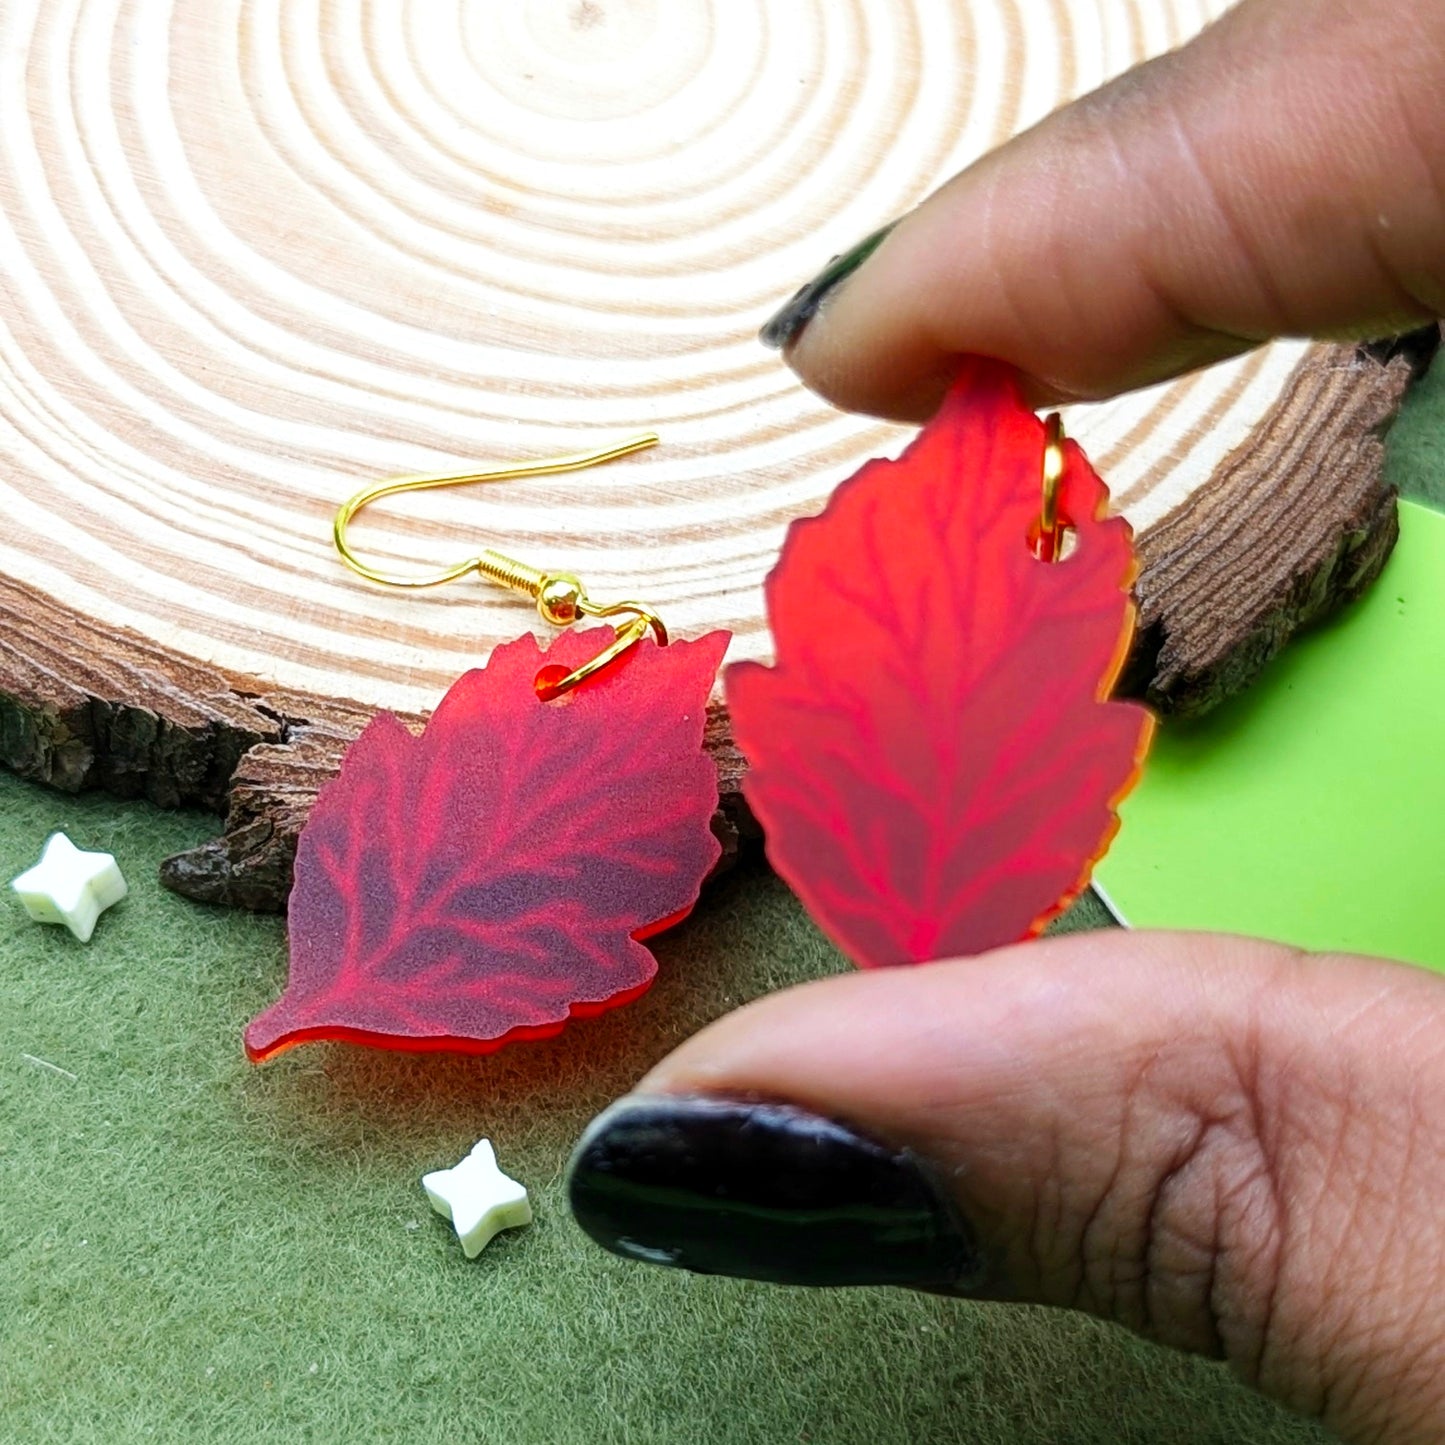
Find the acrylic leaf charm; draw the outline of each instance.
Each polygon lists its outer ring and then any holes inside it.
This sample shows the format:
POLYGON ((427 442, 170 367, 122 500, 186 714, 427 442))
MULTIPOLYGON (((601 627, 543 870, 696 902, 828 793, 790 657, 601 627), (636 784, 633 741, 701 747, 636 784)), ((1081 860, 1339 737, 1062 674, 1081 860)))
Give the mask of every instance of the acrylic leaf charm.
POLYGON ((496 649, 485 668, 468 672, 451 688, 418 738, 389 713, 376 718, 346 754, 339 776, 322 791, 300 838, 289 913, 290 975, 283 998, 247 1026, 246 1053, 258 1062, 307 1039, 345 1040, 396 1049, 488 1052, 511 1040, 555 1035, 570 1017, 595 1014, 640 996, 652 981, 656 962, 640 941, 687 915, 721 851, 709 825, 717 804, 717 770, 702 748, 707 699, 729 638, 723 632, 661 648, 647 639, 623 661, 554 703, 538 699, 535 680, 543 667, 572 669, 596 654, 612 634, 602 628, 561 634, 544 651, 530 635, 496 649))
POLYGON ((1039 561, 1031 549, 1041 512, 1044 427, 1022 402, 1011 374, 994 362, 968 362, 939 413, 897 461, 873 460, 840 487, 821 516, 794 523, 766 590, 777 665, 736 664, 725 679, 735 738, 751 765, 743 791, 767 835, 769 857, 827 933, 862 967, 972 954, 1035 934, 1079 892, 1117 828, 1116 806, 1136 780, 1153 726, 1148 712, 1133 704, 1108 701, 1133 633, 1131 530, 1122 518, 1105 519, 1108 493, 1077 447, 1067 442, 1059 505, 1076 543, 1061 562, 1039 561))

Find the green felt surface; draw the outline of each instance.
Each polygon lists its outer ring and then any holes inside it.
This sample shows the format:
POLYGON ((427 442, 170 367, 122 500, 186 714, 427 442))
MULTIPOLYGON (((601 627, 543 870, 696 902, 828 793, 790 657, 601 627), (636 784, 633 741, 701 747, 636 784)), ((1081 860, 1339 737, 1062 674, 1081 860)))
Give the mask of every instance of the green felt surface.
POLYGON ((1445 916, 1440 909, 1441 858, 1445 853, 1445 771, 1437 763, 1445 725, 1445 514, 1406 501, 1400 507, 1401 539, 1379 582, 1364 599, 1287 649, 1254 687, 1196 723, 1163 723, 1142 779, 1121 810, 1122 830, 1095 875, 1122 919, 1135 928, 1178 928, 1250 934, 1320 951, 1338 950, 1398 958, 1445 972, 1445 916))
POLYGON ((65 800, 0 774, 0 877, 21 871, 53 827, 121 858, 134 892, 103 919, 88 948, 0 903, 0 1441, 223 1441, 750 1442, 1302 1442, 1322 1437, 1240 1388, 1218 1367, 1162 1351, 1078 1316, 949 1302, 895 1291, 808 1292, 678 1274, 619 1261, 587 1242, 566 1214, 559 1171, 583 1124, 670 1046, 714 1015, 758 993, 841 966, 780 884, 753 867, 719 884, 691 922, 658 941, 661 980, 638 1004, 487 1059, 404 1056, 324 1044, 299 1049, 258 1070, 242 1059, 241 1027, 279 988, 285 967, 280 922, 200 908, 161 892, 152 877, 157 859, 208 834, 213 822, 100 799, 65 800), (422 1172, 456 1163, 481 1134, 494 1138, 503 1167, 531 1189, 538 1219, 469 1262, 419 1186, 422 1172))
MULTIPOLYGON (((1082 1317, 873 1291, 817 1293, 681 1275, 617 1261, 588 1243, 567 1218, 559 1176, 569 1147, 589 1117, 702 1022, 761 992, 838 968, 839 961, 778 882, 751 866, 719 884, 689 924, 657 941, 660 981, 638 1004, 489 1059, 402 1056, 326 1045, 298 1049, 261 1070, 244 1063, 239 1040, 245 1020, 274 997, 285 974, 281 923, 201 908, 162 893, 153 880, 159 858, 208 836, 214 821, 96 798, 60 798, 0 774, 0 879, 29 866, 52 828, 119 855, 134 889, 83 947, 0 896, 0 1441, 244 1441, 589 1442, 824 1442, 1097 1445, 1282 1445, 1325 1437, 1250 1394, 1218 1366, 1162 1351, 1082 1317), (482 1134, 494 1138, 504 1168, 531 1188, 538 1222, 500 1238, 471 1263, 421 1192, 421 1173, 455 1163, 482 1134)), ((1445 478, 1445 376, 1419 392, 1396 433, 1392 465, 1416 494, 1445 478)), ((1073 920, 1102 921, 1092 901, 1073 920)))
POLYGON ((1428 375, 1414 388, 1389 436, 1388 455, 1389 475, 1406 497, 1445 511, 1445 361, 1437 361, 1428 375))

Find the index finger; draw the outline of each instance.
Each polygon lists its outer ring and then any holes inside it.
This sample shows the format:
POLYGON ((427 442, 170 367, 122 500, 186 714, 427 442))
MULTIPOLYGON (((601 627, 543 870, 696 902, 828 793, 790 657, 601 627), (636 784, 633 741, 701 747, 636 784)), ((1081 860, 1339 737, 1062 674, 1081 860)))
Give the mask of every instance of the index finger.
POLYGON ((1093 399, 1148 385, 1285 335, 1344 339, 1402 331, 1445 312, 1445 67, 1445 7, 1423 0, 1364 10, 1346 0, 1248 0, 1189 46, 1133 71, 1053 116, 959 175, 886 234, 836 262, 786 305, 765 331, 808 385, 839 406, 902 420, 923 420, 936 408, 958 354, 977 353, 1008 361, 1026 375, 1035 403, 1093 399))

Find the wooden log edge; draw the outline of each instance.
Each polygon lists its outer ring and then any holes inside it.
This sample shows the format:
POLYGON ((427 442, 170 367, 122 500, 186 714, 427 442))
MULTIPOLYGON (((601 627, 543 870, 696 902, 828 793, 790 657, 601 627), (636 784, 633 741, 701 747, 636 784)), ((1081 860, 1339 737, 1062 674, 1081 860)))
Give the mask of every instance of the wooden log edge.
POLYGON ((1209 482, 1139 538, 1138 631, 1119 689, 1167 715, 1199 716, 1249 685, 1293 636, 1359 596, 1379 576, 1398 538, 1397 492, 1385 482, 1385 436, 1411 384, 1426 372, 1442 340, 1439 325, 1388 341, 1357 346, 1319 346, 1307 353, 1281 397, 1244 445, 1226 458, 1209 482))
MULTIPOLYGON (((168 807, 199 806, 226 815, 221 837, 160 864, 163 884, 193 899, 265 911, 284 910, 298 835, 316 795, 374 711, 362 704, 289 692, 188 659, 140 636, 82 615, 25 584, 0 577, 0 762, 23 777, 72 793, 94 788, 168 807)), ((1292 636, 1360 594, 1381 571, 1397 536, 1395 494, 1383 478, 1383 436, 1412 380, 1424 372, 1440 340, 1437 327, 1392 343, 1313 348, 1250 442, 1226 459, 1209 483, 1140 538, 1140 627, 1122 689, 1166 713, 1200 714, 1251 681, 1292 636)), ((725 711, 715 702, 709 713, 706 745, 719 770, 720 809, 713 825, 724 845, 724 867, 755 829, 740 791, 745 765, 732 740, 725 711)))

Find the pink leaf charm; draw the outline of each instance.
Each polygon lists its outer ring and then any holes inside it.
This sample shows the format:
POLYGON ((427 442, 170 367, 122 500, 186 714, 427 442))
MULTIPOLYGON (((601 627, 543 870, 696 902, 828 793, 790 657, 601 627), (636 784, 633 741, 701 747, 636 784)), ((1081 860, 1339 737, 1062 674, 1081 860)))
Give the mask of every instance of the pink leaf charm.
POLYGON ((968 362, 938 414, 898 461, 873 460, 839 488, 822 515, 794 523, 766 591, 777 665, 737 664, 725 679, 736 740, 751 764, 744 793, 767 834, 769 858, 829 935, 862 967, 977 953, 1036 933, 1082 889, 1117 828, 1116 806, 1136 781, 1153 728, 1149 713, 1136 704, 1108 701, 1134 631, 1132 533, 1123 518, 1106 518, 1108 493, 1076 445, 1068 443, 1059 505, 1077 543, 1063 561, 1039 561, 1032 548, 1041 508, 1044 431, 1002 365, 968 362))
POLYGON ((376 718, 347 753, 339 777, 322 791, 299 842, 289 921, 291 964, 286 993, 245 1030, 246 1052, 256 1062, 309 1039, 341 1039, 395 1049, 488 1052, 512 1040, 555 1035, 570 1017, 595 1014, 638 997, 652 983, 656 961, 639 940, 687 916, 721 851, 709 825, 717 804, 717 770, 702 748, 707 700, 729 638, 724 632, 662 648, 645 640, 622 662, 554 703, 538 699, 535 678, 544 666, 576 667, 600 650, 612 630, 562 633, 545 652, 530 635, 495 650, 485 668, 467 673, 452 687, 418 738, 388 713, 376 718))

